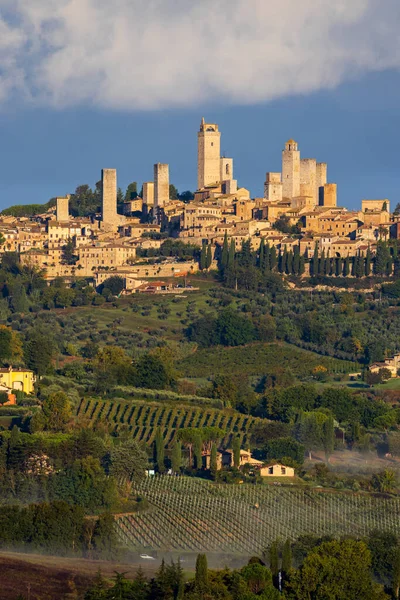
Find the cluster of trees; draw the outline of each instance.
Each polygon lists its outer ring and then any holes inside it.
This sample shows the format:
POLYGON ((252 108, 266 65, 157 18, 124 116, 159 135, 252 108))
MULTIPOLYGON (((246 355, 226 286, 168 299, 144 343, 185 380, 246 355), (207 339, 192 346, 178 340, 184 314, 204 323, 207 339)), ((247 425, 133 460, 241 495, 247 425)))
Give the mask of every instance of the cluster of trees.
POLYGON ((196 320, 187 328, 186 333, 189 340, 195 342, 202 347, 208 347, 217 345, 232 346, 244 345, 253 341, 274 341, 276 332, 274 323, 272 318, 267 316, 260 316, 253 320, 246 316, 229 308, 219 312, 218 316, 206 315, 201 317, 196 320))
POLYGON ((209 600, 222 597, 226 600, 280 600, 324 600, 328 598, 352 600, 387 600, 399 597, 400 577, 400 548, 396 536, 380 532, 372 532, 368 538, 361 540, 350 538, 339 540, 331 538, 316 538, 312 536, 305 536, 292 543, 288 540, 284 543, 273 542, 262 559, 253 556, 243 568, 236 570, 223 569, 216 571, 208 568, 206 555, 201 554, 197 556, 195 577, 187 582, 180 562, 167 565, 163 562, 153 578, 148 579, 140 568, 134 580, 129 580, 121 573, 116 574, 111 584, 107 582, 100 576, 86 593, 85 600, 120 598, 128 600, 209 600))
MULTIPOLYGON (((223 245, 219 252, 219 270, 221 278, 225 285, 232 288, 256 291, 264 291, 270 287, 269 282, 271 273, 298 276, 304 275, 305 269, 305 264, 309 262, 310 277, 367 277, 372 275, 380 277, 400 274, 400 261, 397 244, 391 245, 384 241, 379 241, 377 245, 377 251, 374 257, 368 248, 365 258, 361 256, 341 258, 326 257, 325 251, 319 252, 317 243, 313 254, 310 258, 305 254, 300 254, 299 246, 295 246, 293 250, 285 248, 277 250, 261 239, 258 250, 252 250, 251 240, 243 241, 240 251, 236 251, 234 239, 229 243, 226 234, 223 245)), ((202 253, 203 260, 200 264, 202 269, 210 267, 211 261, 211 247, 204 246, 202 253)))
POLYGON ((193 260, 191 259, 199 260, 201 252, 201 250, 197 245, 191 244, 187 244, 179 240, 168 238, 161 244, 160 248, 137 249, 137 257, 174 257, 180 260, 193 260))
POLYGON ((34 413, 29 425, 31 433, 22 433, 15 425, 11 431, 0 432, 0 498, 3 503, 23 502, 64 501, 71 505, 78 506, 85 512, 92 513, 117 508, 128 501, 132 482, 143 478, 148 465, 148 458, 145 450, 128 436, 124 437, 113 437, 87 429, 75 430, 69 401, 67 396, 59 392, 50 396, 43 404, 43 409, 34 413))

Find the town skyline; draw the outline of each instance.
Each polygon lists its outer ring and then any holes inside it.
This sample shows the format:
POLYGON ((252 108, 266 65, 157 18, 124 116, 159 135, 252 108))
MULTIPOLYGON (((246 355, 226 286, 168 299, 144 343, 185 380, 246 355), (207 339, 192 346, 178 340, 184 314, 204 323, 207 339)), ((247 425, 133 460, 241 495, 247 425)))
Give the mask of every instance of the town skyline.
MULTIPOLYGON (((338 184, 343 205, 355 209, 363 198, 387 197, 396 205, 398 182, 395 154, 397 113, 393 108, 376 115, 366 105, 356 112, 356 106, 361 94, 371 85, 368 77, 363 81, 343 86, 332 92, 319 93, 303 98, 294 98, 256 107, 207 106, 190 109, 150 113, 101 113, 94 110, 84 113, 86 121, 82 127, 80 111, 48 112, 45 118, 47 126, 43 129, 43 114, 34 120, 35 111, 1 113, 0 121, 7 152, 0 168, 0 210, 14 204, 43 203, 60 194, 72 193, 78 185, 85 183, 94 186, 100 169, 108 165, 118 169, 119 183, 123 189, 132 181, 146 181, 152 178, 152 165, 157 161, 170 163, 170 180, 182 191, 196 188, 196 141, 192 133, 203 113, 207 120, 218 122, 223 133, 221 152, 235 157, 235 168, 238 178, 251 192, 252 197, 261 197, 266 170, 279 170, 280 153, 286 140, 292 137, 298 141, 306 156, 323 155, 329 163, 331 176, 338 184), (350 111, 339 110, 347 118, 330 121, 326 119, 335 106, 347 101, 350 111), (315 113, 320 128, 309 130, 308 123, 315 113), (366 111, 369 116, 369 126, 365 128, 366 111)), ((384 81, 383 74, 375 76, 376 81, 384 81)))

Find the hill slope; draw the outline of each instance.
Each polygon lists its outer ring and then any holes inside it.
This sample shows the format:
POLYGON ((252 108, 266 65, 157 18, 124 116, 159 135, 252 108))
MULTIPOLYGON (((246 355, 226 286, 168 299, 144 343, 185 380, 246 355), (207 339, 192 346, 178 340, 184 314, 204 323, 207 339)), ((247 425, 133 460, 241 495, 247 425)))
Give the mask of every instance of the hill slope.
POLYGON ((150 510, 140 514, 120 516, 116 521, 120 540, 129 548, 197 552, 203 551, 248 554, 261 553, 271 541, 277 539, 294 539, 303 534, 325 535, 330 534, 364 536, 374 529, 400 533, 400 499, 377 497, 369 494, 323 491, 271 485, 217 485, 204 480, 186 477, 175 477, 166 475, 147 479, 135 487, 135 492, 146 497, 152 506, 150 510))

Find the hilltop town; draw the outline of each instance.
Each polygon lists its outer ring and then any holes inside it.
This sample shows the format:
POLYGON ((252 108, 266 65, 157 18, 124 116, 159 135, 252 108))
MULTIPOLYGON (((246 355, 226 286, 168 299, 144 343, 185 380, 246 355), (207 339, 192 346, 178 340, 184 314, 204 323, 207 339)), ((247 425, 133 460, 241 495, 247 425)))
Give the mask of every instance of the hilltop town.
MULTIPOLYGON (((154 164, 154 180, 144 182, 139 196, 135 184, 122 202, 118 196, 117 169, 103 168, 97 190, 100 212, 88 211, 82 216, 72 216, 70 208, 71 195, 56 198, 55 203, 44 212, 27 216, 16 216, 7 211, 0 216, 0 232, 4 238, 0 252, 18 252, 22 263, 44 269, 49 282, 58 277, 91 277, 98 286, 112 274, 122 276, 127 290, 137 289, 149 277, 171 277, 196 272, 200 265, 198 258, 176 261, 170 258, 156 264, 148 256, 155 256, 167 237, 174 238, 189 246, 208 247, 208 268, 219 257, 225 240, 239 250, 247 240, 256 252, 261 244, 275 249, 276 253, 291 252, 303 257, 304 265, 297 275, 310 273, 309 258, 318 255, 337 263, 330 268, 330 275, 355 275, 340 262, 374 256, 379 240, 398 239, 400 234, 400 215, 396 208, 392 214, 389 199, 362 199, 360 210, 350 210, 340 205, 337 184, 328 182, 327 164, 312 158, 302 158, 298 143, 292 139, 287 141, 282 152, 282 172, 266 172, 263 198, 252 198, 250 190, 240 186, 234 176, 233 159, 221 155, 221 134, 217 124, 208 123, 202 118, 198 135, 197 191, 179 196, 171 192, 168 164, 154 164)), ((363 271, 357 275, 369 275, 363 271)))

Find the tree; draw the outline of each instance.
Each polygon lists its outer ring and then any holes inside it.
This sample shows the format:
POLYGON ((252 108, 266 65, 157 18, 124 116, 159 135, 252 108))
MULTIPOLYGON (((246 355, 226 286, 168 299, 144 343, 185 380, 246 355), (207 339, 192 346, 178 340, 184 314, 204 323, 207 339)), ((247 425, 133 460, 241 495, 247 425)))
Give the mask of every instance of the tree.
POLYGON ((369 245, 368 247, 365 260, 365 274, 366 276, 370 276, 371 272, 371 251, 369 245))
POLYGON ((129 440, 114 446, 111 450, 109 458, 109 472, 116 478, 123 478, 132 481, 139 481, 144 478, 148 464, 148 459, 147 454, 135 440, 129 438, 129 440))
POLYGON ((390 259, 390 255, 387 243, 382 241, 377 241, 377 248, 375 257, 374 262, 374 274, 380 276, 386 275, 387 271, 387 266, 390 259))
POLYGON ((212 443, 210 457, 210 471, 213 478, 215 478, 218 470, 217 453, 217 447, 215 443, 212 443))
POLYGON ((115 296, 119 296, 119 295, 125 287, 125 283, 123 278, 119 276, 112 276, 104 281, 102 285, 102 289, 106 289, 110 290, 111 295, 115 296))
POLYGON ((372 475, 372 486, 378 491, 384 493, 389 493, 393 491, 397 484, 397 477, 395 471, 388 469, 386 469, 380 473, 372 475))
POLYGON ((212 262, 212 252, 211 243, 209 243, 207 247, 206 263, 206 267, 207 269, 211 266, 212 262))
POLYGON ((292 577, 289 586, 289 597, 301 600, 324 600, 328 599, 365 600, 383 600, 387 597, 380 586, 373 583, 370 572, 371 555, 365 543, 349 539, 325 542, 311 551, 306 557, 302 566, 292 577))
POLYGON ((173 473, 180 473, 182 466, 182 456, 181 443, 177 440, 175 440, 172 450, 171 459, 171 466, 173 473))
POLYGON ((279 554, 278 541, 273 541, 269 549, 269 560, 270 568, 272 575, 274 579, 278 577, 279 573, 279 554))
POLYGON ((70 401, 67 395, 62 392, 57 392, 50 395, 47 399, 43 401, 42 409, 45 420, 45 429, 56 432, 59 431, 64 431, 66 426, 72 417, 72 411, 70 401))
POLYGON ((198 471, 202 468, 202 436, 200 430, 197 430, 195 434, 194 435, 194 451, 195 467, 198 471))
POLYGON ((207 593, 209 589, 208 572, 208 567, 207 558, 205 554, 199 554, 196 561, 195 580, 195 591, 199 594, 200 598, 204 598, 207 593))
POLYGON ((170 184, 169 187, 169 196, 170 200, 177 200, 179 197, 179 193, 176 187, 172 184, 170 184))
POLYGON ((161 429, 162 428, 158 427, 156 433, 154 445, 155 447, 155 461, 156 469, 158 473, 165 473, 165 444, 161 429))
POLYGON ((318 450, 324 447, 324 434, 323 427, 325 422, 328 418, 325 413, 318 411, 313 411, 309 412, 301 412, 295 426, 296 436, 299 442, 301 442, 307 448, 310 460, 312 457, 312 450, 318 450))
POLYGON ((220 262, 220 267, 222 271, 226 268, 228 264, 229 250, 227 232, 225 232, 222 250, 220 262))
POLYGON ((169 374, 166 366, 161 358, 155 355, 149 354, 140 356, 135 365, 134 385, 138 387, 153 389, 164 389, 174 383, 170 372, 169 374))
POLYGON ((329 416, 323 424, 323 441, 325 453, 326 458, 328 462, 330 457, 334 450, 335 431, 334 428, 334 419, 329 416))
POLYGON ((48 373, 52 367, 52 361, 55 351, 54 343, 48 331, 46 332, 40 329, 34 329, 29 335, 24 347, 25 364, 36 373, 39 377, 48 373))
POLYGON ((260 563, 254 562, 249 562, 249 564, 245 566, 240 570, 240 574, 246 582, 249 590, 256 597, 260 596, 261 598, 265 597, 263 593, 267 587, 272 587, 272 578, 271 571, 260 563))
POLYGON ((69 239, 66 244, 63 248, 62 261, 63 264, 69 265, 73 265, 77 262, 78 258, 78 255, 74 252, 75 248, 72 240, 70 239, 69 239))
POLYGON ((290 572, 292 568, 292 559, 291 540, 287 539, 284 544, 282 552, 282 571, 285 578, 287 578, 287 577, 290 572))
POLYGON ((240 449, 241 451, 240 444, 240 438, 236 435, 233 440, 232 448, 233 452, 233 464, 235 468, 239 468, 240 466, 240 449))
POLYGON ((200 268, 201 270, 205 270, 207 266, 207 250, 206 245, 207 244, 203 243, 200 258, 200 268))
POLYGON ((125 194, 124 201, 127 202, 131 200, 133 200, 138 197, 137 188, 137 182, 133 182, 129 184, 128 185, 125 194))

